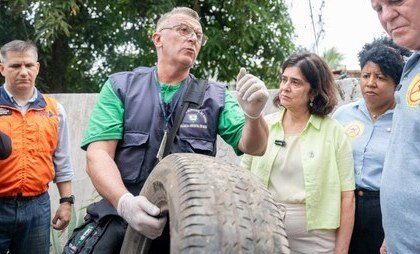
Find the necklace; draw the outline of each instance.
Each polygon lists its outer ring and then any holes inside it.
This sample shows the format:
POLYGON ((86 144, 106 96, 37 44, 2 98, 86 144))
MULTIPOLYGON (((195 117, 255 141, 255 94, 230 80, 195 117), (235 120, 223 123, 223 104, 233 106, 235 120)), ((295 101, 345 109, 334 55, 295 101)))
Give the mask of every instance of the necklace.
POLYGON ((393 103, 382 112, 374 114, 375 113, 372 113, 368 108, 369 113, 373 119, 373 120, 377 120, 379 116, 380 116, 390 109, 394 108, 395 106, 395 100, 393 103))

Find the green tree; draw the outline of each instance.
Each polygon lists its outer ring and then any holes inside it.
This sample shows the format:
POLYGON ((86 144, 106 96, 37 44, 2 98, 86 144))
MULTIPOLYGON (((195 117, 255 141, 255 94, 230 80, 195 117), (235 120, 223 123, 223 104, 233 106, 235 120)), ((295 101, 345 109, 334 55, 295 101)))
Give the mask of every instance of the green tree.
POLYGON ((221 0, 195 1, 131 0, 66 0, 15 0, 13 1, 0 1, 0 19, 8 22, 0 22, 0 45, 15 39, 30 39, 36 42, 40 51, 41 70, 37 85, 45 92, 97 92, 109 74, 118 71, 129 70, 141 65, 146 66, 154 65, 156 61, 155 49, 150 38, 159 15, 177 6, 187 6, 197 11, 201 15, 204 31, 210 38, 206 46, 202 48, 196 65, 191 72, 201 78, 212 77, 224 82, 232 82, 241 66, 247 67, 255 74, 260 76, 271 87, 277 87, 280 64, 294 48, 291 39, 293 32, 293 27, 283 0, 265 1, 237 0, 227 1, 221 0))
POLYGON ((339 52, 337 48, 335 47, 333 47, 329 49, 324 51, 323 56, 323 58, 331 69, 334 70, 340 67, 344 58, 343 54, 339 52))

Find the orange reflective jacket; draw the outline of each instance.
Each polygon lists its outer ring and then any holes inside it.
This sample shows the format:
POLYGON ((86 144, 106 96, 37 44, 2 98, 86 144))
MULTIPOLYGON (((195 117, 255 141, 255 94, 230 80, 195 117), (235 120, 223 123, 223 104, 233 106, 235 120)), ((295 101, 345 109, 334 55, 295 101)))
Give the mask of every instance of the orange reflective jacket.
POLYGON ((53 180, 55 174, 53 162, 53 155, 57 146, 59 122, 57 106, 57 102, 53 99, 38 93, 38 98, 32 103, 24 117, 19 110, 13 106, 2 86, 0 89, 0 130, 7 134, 11 138, 13 150, 9 158, 0 161, 0 196, 17 196, 20 192, 22 196, 35 196, 47 191, 49 182, 53 180))

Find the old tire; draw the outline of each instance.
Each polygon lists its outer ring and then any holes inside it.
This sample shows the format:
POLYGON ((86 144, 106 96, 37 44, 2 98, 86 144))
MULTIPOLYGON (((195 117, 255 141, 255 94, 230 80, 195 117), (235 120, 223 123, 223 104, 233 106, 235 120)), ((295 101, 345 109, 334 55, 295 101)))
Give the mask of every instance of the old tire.
MULTIPOLYGON (((218 162, 215 158, 196 154, 174 154, 167 157, 158 164, 151 173, 140 193, 162 209, 169 211, 171 247, 171 253, 289 253, 289 248, 282 220, 284 213, 275 203, 265 188, 249 171, 237 166, 218 162)), ((126 233, 121 253, 127 254, 136 253, 147 253, 149 240, 129 227, 126 233)))

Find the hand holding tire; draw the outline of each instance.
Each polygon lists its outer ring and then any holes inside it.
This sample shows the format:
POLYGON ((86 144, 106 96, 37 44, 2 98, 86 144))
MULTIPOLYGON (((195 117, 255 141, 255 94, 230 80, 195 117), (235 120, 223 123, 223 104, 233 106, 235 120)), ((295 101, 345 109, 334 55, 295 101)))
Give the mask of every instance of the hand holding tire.
MULTIPOLYGON (((290 254, 289 244, 284 228, 284 209, 277 204, 263 185, 250 171, 236 165, 222 163, 213 157, 190 153, 175 153, 164 158, 152 171, 142 188, 141 195, 160 207, 163 212, 168 212, 171 221, 169 230, 170 234, 170 253, 269 253, 290 254)), ((126 232, 120 253, 129 254, 150 253, 151 240, 140 234, 130 226, 126 232)))
POLYGON ((262 81, 257 77, 251 74, 247 74, 246 70, 245 68, 241 68, 237 78, 236 88, 238 92, 238 101, 244 112, 247 117, 253 119, 258 119, 261 115, 263 111, 267 101, 269 97, 268 91, 263 81, 262 81))
POLYGON ((167 220, 166 217, 157 218, 160 214, 160 209, 149 201, 146 197, 142 196, 134 196, 130 193, 126 193, 119 199, 118 206, 117 210, 119 215, 124 218, 131 227, 148 238, 151 239, 155 239, 161 235, 167 220))

